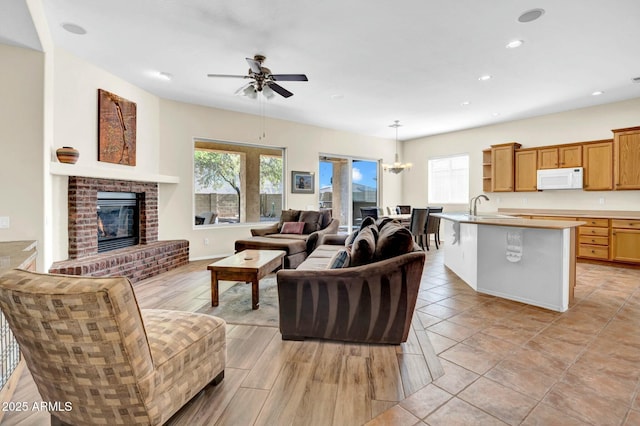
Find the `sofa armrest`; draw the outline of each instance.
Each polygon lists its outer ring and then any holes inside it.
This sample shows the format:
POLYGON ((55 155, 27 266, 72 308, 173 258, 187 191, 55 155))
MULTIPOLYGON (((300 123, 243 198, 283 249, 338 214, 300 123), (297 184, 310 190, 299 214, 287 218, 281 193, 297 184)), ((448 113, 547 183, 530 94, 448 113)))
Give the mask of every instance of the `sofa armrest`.
POLYGON ((272 225, 262 228, 250 229, 252 236, 264 236, 266 235, 278 233, 278 223, 273 223, 272 225))
POLYGON ((337 234, 338 228, 340 223, 338 219, 333 219, 324 229, 311 233, 307 239, 307 246, 306 250, 308 254, 312 253, 315 249, 320 243, 324 236, 333 234, 337 234))
POLYGON ((329 235, 323 235, 319 240, 318 245, 344 245, 346 240, 347 239, 349 235, 347 234, 331 234, 329 235))

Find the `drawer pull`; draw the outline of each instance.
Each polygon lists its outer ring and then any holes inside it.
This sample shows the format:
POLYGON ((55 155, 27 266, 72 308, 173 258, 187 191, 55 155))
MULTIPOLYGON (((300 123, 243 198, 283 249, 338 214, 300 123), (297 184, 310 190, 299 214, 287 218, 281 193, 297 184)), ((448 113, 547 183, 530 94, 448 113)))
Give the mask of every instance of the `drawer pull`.
POLYGON ((592 241, 594 244, 596 242, 593 238, 592 241))
POLYGON ((595 254, 595 250, 591 250, 591 252, 595 254))

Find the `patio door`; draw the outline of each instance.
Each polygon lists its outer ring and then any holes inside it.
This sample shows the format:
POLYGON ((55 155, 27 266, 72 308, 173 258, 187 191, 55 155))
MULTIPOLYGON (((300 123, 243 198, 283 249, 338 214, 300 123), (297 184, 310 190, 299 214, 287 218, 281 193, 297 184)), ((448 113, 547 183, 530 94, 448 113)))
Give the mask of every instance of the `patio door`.
POLYGON ((378 184, 379 178, 380 164, 378 160, 374 160, 333 155, 321 155, 319 161, 319 204, 321 208, 331 208, 333 216, 340 220, 341 231, 349 232, 354 228, 359 227, 361 220, 360 207, 379 206, 380 193, 378 184))

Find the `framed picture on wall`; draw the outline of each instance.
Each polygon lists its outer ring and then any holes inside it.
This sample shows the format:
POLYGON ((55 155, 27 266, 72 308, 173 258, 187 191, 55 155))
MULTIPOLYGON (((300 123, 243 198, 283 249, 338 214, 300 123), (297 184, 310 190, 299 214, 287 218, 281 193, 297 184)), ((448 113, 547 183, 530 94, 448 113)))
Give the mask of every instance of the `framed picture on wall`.
POLYGON ((294 193, 299 193, 314 194, 314 174, 310 172, 292 171, 291 174, 291 183, 292 187, 291 192, 294 193))

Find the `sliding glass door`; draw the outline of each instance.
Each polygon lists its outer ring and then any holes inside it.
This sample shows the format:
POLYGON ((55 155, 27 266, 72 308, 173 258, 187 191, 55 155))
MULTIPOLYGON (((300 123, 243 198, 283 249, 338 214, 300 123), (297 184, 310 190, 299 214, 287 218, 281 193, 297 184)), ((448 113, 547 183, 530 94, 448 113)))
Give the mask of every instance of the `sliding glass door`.
POLYGON ((350 232, 352 228, 358 227, 361 221, 360 207, 379 206, 379 161, 332 155, 321 155, 319 165, 319 180, 320 184, 319 197, 320 208, 331 208, 333 216, 341 221, 341 230, 350 232))

